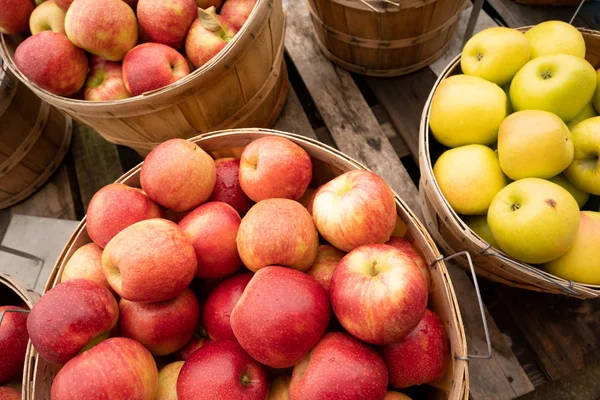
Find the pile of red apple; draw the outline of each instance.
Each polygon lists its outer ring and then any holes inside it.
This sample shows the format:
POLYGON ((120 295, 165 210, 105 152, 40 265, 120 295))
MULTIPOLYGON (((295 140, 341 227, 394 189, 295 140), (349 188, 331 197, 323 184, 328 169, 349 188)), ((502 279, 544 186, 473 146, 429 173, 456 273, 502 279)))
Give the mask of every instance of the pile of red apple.
POLYGON ((26 312, 29 308, 24 304, 17 305, 10 305, 0 306, 0 316, 4 315, 0 324, 0 400, 21 400, 21 384, 20 380, 22 375, 26 350, 28 342, 27 325, 27 315, 21 312, 26 312))
POLYGON ((29 37, 18 46, 14 55, 14 62, 23 75, 42 88, 57 95, 95 101, 120 100, 162 88, 175 82, 189 74, 192 69, 202 67, 224 48, 245 23, 256 4, 255 0, 202 0, 0 0, 0 33, 8 34, 31 33, 29 37))
POLYGON ((404 237, 392 236, 397 222, 395 198, 385 181, 370 171, 358 170, 345 173, 314 189, 309 189, 313 175, 312 159, 302 147, 282 137, 266 136, 246 145, 240 158, 214 159, 192 142, 176 138, 159 145, 147 156, 140 173, 141 189, 113 183, 99 190, 90 202, 86 219, 90 243, 77 249, 63 268, 61 282, 42 297, 28 317, 27 325, 32 344, 47 362, 64 365, 52 383, 51 400, 79 399, 232 399, 348 399, 373 400, 408 398, 399 392, 387 391, 433 382, 444 376, 449 359, 449 341, 439 316, 427 309, 430 280, 428 268, 421 254, 404 237))

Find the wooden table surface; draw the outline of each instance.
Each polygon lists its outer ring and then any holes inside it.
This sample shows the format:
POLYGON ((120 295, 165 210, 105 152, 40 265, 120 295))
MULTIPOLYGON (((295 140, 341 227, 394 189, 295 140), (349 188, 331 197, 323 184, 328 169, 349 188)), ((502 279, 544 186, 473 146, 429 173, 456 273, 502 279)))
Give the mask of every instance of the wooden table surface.
MULTIPOLYGON (((286 37, 286 61, 289 69, 290 93, 283 114, 274 128, 308 136, 333 146, 361 162, 382 176, 419 216, 420 212, 417 188, 418 178, 418 130, 421 112, 434 82, 441 71, 460 51, 470 9, 463 12, 458 30, 448 51, 431 66, 406 76, 391 79, 369 78, 351 74, 331 64, 319 51, 305 4, 300 0, 283 1, 288 15, 286 37)), ((584 301, 514 289, 490 282, 481 282, 493 344, 494 357, 490 360, 472 360, 469 369, 472 399, 513 399, 530 392, 549 381, 562 379, 600 361, 600 300, 584 301)), ((9 209, 0 211, 0 237, 4 236, 12 216, 20 214, 69 220, 80 220, 84 215, 90 199, 99 188, 113 181, 141 161, 141 157, 128 148, 112 145, 84 125, 76 124, 70 152, 58 171, 42 189, 25 201, 9 209)), ((511 0, 487 0, 476 24, 475 32, 498 24, 513 27, 535 24, 550 19, 569 21, 574 11, 574 7, 558 8, 523 6, 511 0)), ((473 285, 466 273, 451 263, 449 267, 459 301, 468 338, 469 353, 484 354, 486 346, 473 285)), ((585 3, 574 25, 600 30, 600 2, 585 3)))

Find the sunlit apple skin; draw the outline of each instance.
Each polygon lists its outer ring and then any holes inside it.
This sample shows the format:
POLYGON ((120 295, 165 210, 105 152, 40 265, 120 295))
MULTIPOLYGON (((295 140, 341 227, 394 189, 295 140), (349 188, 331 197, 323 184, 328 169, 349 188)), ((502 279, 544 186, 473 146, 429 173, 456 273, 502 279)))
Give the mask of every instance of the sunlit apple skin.
POLYGON ((282 375, 273 379, 270 383, 269 388, 269 392, 267 400, 289 400, 289 389, 291 381, 291 375, 282 375))
POLYGON ((64 25, 66 13, 58 6, 54 0, 48 0, 36 7, 36 8, 32 13, 29 20, 29 25, 32 35, 48 30, 59 33, 66 34, 64 25))
POLYGON ((90 63, 92 67, 87 79, 84 91, 84 99, 90 101, 104 101, 119 100, 131 97, 131 95, 127 89, 123 77, 123 69, 121 63, 109 61, 97 56, 93 56, 90 63))
POLYGON ((119 308, 114 296, 103 286, 95 282, 85 279, 76 279, 59 284, 45 294, 34 306, 27 320, 27 330, 32 343, 37 351, 46 361, 56 364, 64 364, 75 356, 87 346, 105 338, 115 326, 119 317, 119 308))
POLYGON ((247 213, 254 203, 243 191, 240 184, 239 179, 240 159, 231 157, 232 158, 220 158, 215 160, 216 172, 216 181, 214 189, 208 201, 219 201, 227 203, 235 209, 242 217, 247 213))
POLYGON ((13 388, 9 387, 0 386, 0 400, 21 400, 22 396, 21 392, 13 388))
POLYGON ((155 400, 178 400, 176 386, 177 388, 177 381, 180 371, 184 364, 184 361, 178 361, 167 365, 158 371, 158 388, 155 400))
POLYGON ((326 333, 312 351, 298 364, 294 368, 289 391, 291 400, 317 399, 346 400, 381 400, 385 394, 388 384, 388 372, 381 357, 375 350, 344 333, 326 333))
POLYGON ((580 123, 571 130, 575 150, 573 161, 565 171, 564 174, 571 183, 579 189, 591 194, 600 195, 600 117, 594 117, 580 123))
POLYGON ((586 52, 585 41, 581 32, 571 24, 561 21, 547 21, 538 24, 527 31, 525 35, 530 44, 531 50, 531 58, 535 58, 546 55, 557 54, 570 54, 584 59, 586 52))
POLYGON ((222 16, 231 22, 231 23, 236 30, 240 30, 248 18, 252 11, 255 5, 257 0, 226 0, 221 9, 220 14, 222 16))
POLYGON ((104 274, 102 266, 102 249, 94 243, 89 243, 77 249, 70 258, 63 270, 60 280, 62 282, 77 279, 86 279, 94 281, 104 286, 108 289, 112 291, 112 289, 108 283, 104 274))
POLYGON ((197 19, 192 23, 185 41, 185 50, 186 54, 195 68, 199 68, 206 64, 220 52, 233 38, 237 32, 225 18, 215 15, 214 18, 218 19, 222 28, 220 31, 214 32, 205 28, 200 19, 197 19))
POLYGON ((374 344, 390 344, 407 336, 417 325, 425 312, 428 298, 427 283, 421 271, 409 256, 393 246, 383 244, 361 246, 346 255, 338 264, 331 279, 330 292, 331 301, 335 315, 341 324, 350 334, 363 341, 374 344))
POLYGON ((175 359, 181 361, 185 361, 197 350, 201 348, 208 343, 211 342, 211 339, 207 337, 201 337, 196 334, 195 333, 185 346, 175 353, 175 359))
MULTIPOLYGON (((28 340, 27 325, 27 314, 12 312, 6 312, 0 326, 0 353, 3 355, 0 358, 0 385, 7 383, 17 378, 22 374, 28 340)), ((7 310, 25 310, 24 308, 13 306, 0 306, 0 313, 7 310)))
POLYGON ((329 293, 329 290, 331 278, 336 267, 339 262, 346 254, 340 250, 330 245, 320 245, 317 252, 317 256, 314 262, 306 272, 307 274, 311 276, 329 293))
POLYGON ((427 283, 428 291, 431 287, 431 278, 427 264, 424 259, 420 252, 416 249, 414 245, 407 240, 402 237, 396 236, 392 236, 389 241, 384 244, 386 244, 395 247, 411 258, 415 263, 420 270, 424 277, 427 283))
POLYGON ((0 33, 11 35, 17 34, 25 31, 28 29, 30 16, 36 7, 34 0, 0 0, 0 10, 3 10, 0 14, 0 33))
POLYGON ((151 42, 161 43, 167 45, 176 49, 181 47, 190 26, 197 17, 197 7, 194 0, 139 0, 137 6, 137 18, 144 31, 147 35, 151 42))
POLYGON ((154 400, 157 392, 158 373, 156 364, 150 352, 137 342, 126 338, 110 338, 74 358, 61 369, 52 383, 51 394, 51 400, 113 399, 144 400, 154 400))

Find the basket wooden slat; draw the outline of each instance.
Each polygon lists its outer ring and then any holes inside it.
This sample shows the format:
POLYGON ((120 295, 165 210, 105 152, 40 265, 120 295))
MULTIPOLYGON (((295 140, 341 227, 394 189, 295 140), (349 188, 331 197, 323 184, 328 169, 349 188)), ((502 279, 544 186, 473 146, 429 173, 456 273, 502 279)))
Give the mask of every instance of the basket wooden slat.
MULTIPOLYGON (((422 176, 420 186, 420 194, 424 217, 427 226, 439 245, 448 253, 469 251, 474 258, 478 274, 488 279, 519 288, 556 294, 561 294, 584 299, 600 297, 600 286, 582 284, 565 280, 527 264, 516 261, 497 249, 493 248, 470 229, 452 209, 444 197, 435 179, 432 167, 435 161, 431 157, 430 149, 433 139, 429 130, 429 113, 434 92, 443 79, 460 72, 460 54, 441 73, 432 90, 424 108, 420 126, 419 147, 419 162, 422 176)), ((600 32, 580 28, 585 40, 587 50, 586 59, 596 68, 600 68, 600 32)), ((531 27, 518 28, 524 32, 531 27)), ((463 267, 468 268, 466 264, 459 260, 463 267)))
MULTIPOLYGON (((424 227, 402 200, 396 195, 397 213, 406 226, 406 238, 413 242, 422 253, 425 259, 431 264, 432 288, 430 295, 429 307, 439 314, 446 327, 450 339, 452 356, 466 356, 466 339, 458 305, 450 279, 444 263, 435 261, 440 255, 434 243, 424 227)), ((313 157, 315 174, 313 185, 324 182, 346 171, 366 168, 359 163, 339 152, 317 141, 297 135, 265 129, 240 129, 210 133, 191 139, 208 152, 217 157, 239 155, 240 149, 252 141, 265 136, 278 136, 288 138, 304 148, 313 157)), ((28 351, 29 376, 27 378, 31 385, 25 398, 31 400, 44 398, 48 396, 53 378, 60 368, 48 364, 38 356, 34 348, 30 345, 28 351)), ((466 400, 468 396, 468 379, 467 362, 453 357, 446 377, 434 385, 443 398, 455 400, 466 400)), ((86 231, 85 217, 66 245, 55 266, 45 287, 46 292, 58 284, 65 265, 76 249, 90 241, 86 231)), ((116 181, 139 188, 140 164, 116 181)))

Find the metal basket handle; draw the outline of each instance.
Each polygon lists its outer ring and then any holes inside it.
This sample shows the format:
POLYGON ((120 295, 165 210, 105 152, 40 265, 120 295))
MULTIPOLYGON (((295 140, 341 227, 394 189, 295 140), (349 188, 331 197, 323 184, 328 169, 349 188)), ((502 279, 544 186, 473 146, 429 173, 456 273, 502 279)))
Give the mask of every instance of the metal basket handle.
POLYGON ((6 313, 16 313, 29 314, 30 312, 30 310, 11 309, 7 309, 9 310, 4 310, 1 312, 0 313, 0 326, 2 323, 2 321, 6 313))

